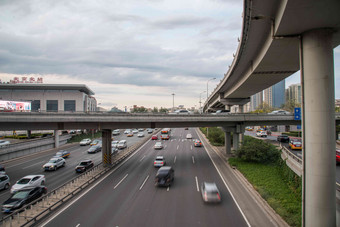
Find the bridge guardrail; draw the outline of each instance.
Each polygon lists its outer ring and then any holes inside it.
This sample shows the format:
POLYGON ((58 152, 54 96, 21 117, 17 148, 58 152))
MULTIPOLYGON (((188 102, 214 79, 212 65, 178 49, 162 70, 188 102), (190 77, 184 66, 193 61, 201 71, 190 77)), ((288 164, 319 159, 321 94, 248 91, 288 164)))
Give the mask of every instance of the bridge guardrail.
MULTIPOLYGON (((72 179, 38 199, 38 201, 34 201, 26 205, 20 209, 16 211, 11 214, 4 217, 0 220, 0 224, 3 226, 28 226, 33 225, 36 221, 40 220, 45 217, 48 213, 56 209, 64 203, 72 198, 77 195, 87 187, 106 173, 116 166, 135 151, 143 144, 149 140, 153 134, 152 133, 139 142, 127 148, 120 153, 112 155, 114 159, 113 160, 111 166, 107 167, 103 167, 103 163, 100 163, 89 170, 76 177, 72 179), (42 208, 39 212, 31 208, 42 208)), ((153 133, 157 133, 160 131, 158 130, 153 133)))

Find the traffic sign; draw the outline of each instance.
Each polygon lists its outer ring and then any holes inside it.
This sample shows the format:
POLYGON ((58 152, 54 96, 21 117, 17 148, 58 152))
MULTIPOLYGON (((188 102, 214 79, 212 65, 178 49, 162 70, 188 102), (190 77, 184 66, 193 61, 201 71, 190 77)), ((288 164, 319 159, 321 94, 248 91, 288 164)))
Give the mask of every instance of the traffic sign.
POLYGON ((299 107, 295 108, 294 109, 294 120, 301 120, 301 108, 299 107))

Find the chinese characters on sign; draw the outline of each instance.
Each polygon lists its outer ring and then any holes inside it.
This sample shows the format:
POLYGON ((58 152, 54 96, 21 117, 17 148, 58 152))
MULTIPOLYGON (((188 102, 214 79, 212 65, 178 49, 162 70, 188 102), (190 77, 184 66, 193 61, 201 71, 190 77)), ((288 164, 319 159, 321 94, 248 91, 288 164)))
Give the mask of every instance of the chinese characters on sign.
POLYGON ((14 77, 12 81, 11 79, 9 83, 11 84, 26 83, 43 83, 43 78, 39 77, 36 79, 33 77, 21 77, 21 81, 19 77, 14 77))

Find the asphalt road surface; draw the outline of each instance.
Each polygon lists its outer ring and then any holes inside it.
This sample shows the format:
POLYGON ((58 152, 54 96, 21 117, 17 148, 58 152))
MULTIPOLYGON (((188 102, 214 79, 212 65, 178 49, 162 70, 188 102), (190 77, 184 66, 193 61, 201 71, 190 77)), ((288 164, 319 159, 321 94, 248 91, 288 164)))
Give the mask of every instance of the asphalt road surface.
MULTIPOLYGON (((64 150, 70 151, 70 156, 64 160, 66 160, 66 166, 60 168, 55 171, 51 171, 45 172, 42 168, 43 165, 48 162, 53 155, 55 155, 56 151, 52 150, 48 152, 44 152, 30 156, 26 158, 18 159, 11 161, 7 161, 4 165, 6 170, 6 174, 10 177, 11 186, 16 183, 16 181, 27 175, 32 175, 41 174, 45 175, 46 181, 45 187, 46 186, 49 192, 50 191, 60 186, 78 175, 74 170, 80 161, 84 159, 91 159, 95 165, 100 163, 102 160, 102 153, 98 152, 94 154, 88 154, 87 151, 90 146, 80 146, 78 143, 64 150)), ((126 134, 123 134, 124 130, 121 130, 121 134, 118 136, 114 136, 114 139, 117 140, 126 139, 128 142, 128 147, 135 143, 141 140, 141 138, 137 138, 136 134, 132 137, 126 137, 126 134)), ((0 191, 0 202, 1 204, 5 201, 10 197, 10 189, 0 191)), ((5 216, 5 214, 1 213, 0 218, 5 216)), ((145 132, 146 136, 148 134, 145 132)))
POLYGON ((114 169, 111 174, 96 184, 79 198, 75 200, 47 220, 43 226, 72 226, 76 227, 91 226, 146 226, 150 227, 155 226, 249 226, 237 206, 206 152, 204 147, 194 147, 192 139, 186 140, 186 134, 190 132, 194 138, 198 138, 195 130, 190 128, 189 130, 179 129, 172 129, 172 135, 170 141, 163 141, 164 148, 160 150, 152 149, 155 142, 150 140, 123 164, 114 169), (155 175, 158 169, 153 166, 153 161, 157 155, 164 155, 167 165, 173 166, 175 173, 175 179, 172 185, 166 188, 154 186, 155 175), (222 203, 218 204, 205 204, 202 199, 200 186, 203 181, 216 183, 221 193, 222 203))

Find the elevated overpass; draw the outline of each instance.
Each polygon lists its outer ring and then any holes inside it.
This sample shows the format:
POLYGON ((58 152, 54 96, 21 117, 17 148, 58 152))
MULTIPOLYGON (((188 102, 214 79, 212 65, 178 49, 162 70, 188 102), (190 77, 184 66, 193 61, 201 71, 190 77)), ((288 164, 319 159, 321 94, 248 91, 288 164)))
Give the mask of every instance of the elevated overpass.
POLYGON ((207 112, 219 109, 229 109, 231 105, 240 105, 241 112, 244 104, 250 101, 250 96, 255 94, 275 84, 299 70, 301 74, 302 94, 303 164, 303 226, 336 226, 335 179, 335 168, 334 157, 335 149, 334 102, 335 98, 334 91, 334 68, 333 49, 340 44, 340 0, 332 0, 315 1, 307 0, 286 0, 272 1, 244 0, 243 22, 240 43, 231 66, 221 82, 206 101, 203 110, 207 112))

